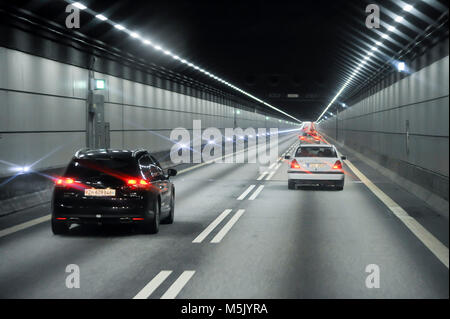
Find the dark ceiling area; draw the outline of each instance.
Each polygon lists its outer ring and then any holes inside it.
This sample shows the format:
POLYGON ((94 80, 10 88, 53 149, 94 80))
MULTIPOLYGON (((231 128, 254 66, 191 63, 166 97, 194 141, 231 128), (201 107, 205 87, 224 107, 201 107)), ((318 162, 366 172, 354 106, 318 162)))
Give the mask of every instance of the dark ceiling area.
MULTIPOLYGON (((378 1, 381 11, 382 28, 369 30, 365 25, 367 4, 376 2, 363 0, 304 0, 288 1, 224 0, 130 1, 85 0, 81 2, 91 9, 155 42, 242 89, 302 120, 315 120, 340 88, 342 83, 374 41, 378 38, 385 22, 390 23, 395 15, 402 13, 403 1, 378 1)), ((82 12, 80 32, 115 47, 194 78, 201 78, 202 74, 140 43, 108 24, 103 23, 86 12, 82 12)), ((415 28, 406 27, 390 46, 383 48, 383 55, 387 59, 409 42, 416 35, 448 8, 438 1, 412 1, 408 1, 428 18, 411 18, 415 28)), ((13 3, 46 19, 63 25, 67 14, 64 9, 67 3, 60 0, 18 0, 13 3)), ((366 72, 376 71, 378 63, 383 64, 382 58, 369 65, 366 72)), ((362 81, 367 72, 355 80, 362 81)))

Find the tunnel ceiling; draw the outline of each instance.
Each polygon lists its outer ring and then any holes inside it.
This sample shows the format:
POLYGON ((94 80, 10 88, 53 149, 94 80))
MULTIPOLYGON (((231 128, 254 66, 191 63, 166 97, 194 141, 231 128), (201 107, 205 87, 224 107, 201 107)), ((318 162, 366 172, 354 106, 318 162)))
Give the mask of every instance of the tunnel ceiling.
MULTIPOLYGON (((377 30, 365 27, 366 16, 365 7, 374 1, 326 0, 303 1, 206 0, 136 1, 84 0, 83 4, 115 21, 165 47, 244 90, 303 120, 315 120, 339 89, 344 81, 380 35, 384 22, 391 23, 396 14, 402 14, 403 1, 380 1, 382 27, 377 30)), ((82 13, 80 32, 116 47, 195 78, 205 77, 198 72, 157 52, 86 13, 82 13)), ((409 1, 422 16, 408 16, 409 26, 399 26, 400 33, 382 47, 383 55, 368 66, 368 70, 355 80, 356 84, 416 36, 448 9, 444 2, 434 1, 409 1)), ((28 10, 44 18, 63 25, 67 15, 64 10, 67 2, 55 0, 16 0, 14 5, 28 10)))

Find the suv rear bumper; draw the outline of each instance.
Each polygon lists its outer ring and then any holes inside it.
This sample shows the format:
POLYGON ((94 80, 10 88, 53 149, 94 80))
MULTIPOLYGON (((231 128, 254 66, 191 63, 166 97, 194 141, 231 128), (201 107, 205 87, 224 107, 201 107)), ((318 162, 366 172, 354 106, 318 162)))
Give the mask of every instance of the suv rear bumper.
POLYGON ((296 182, 307 181, 341 181, 343 182, 345 178, 345 174, 342 172, 307 172, 309 173, 302 171, 288 171, 288 179, 296 182))
POLYGON ((133 207, 77 207, 73 206, 69 207, 65 207, 54 203, 52 214, 52 218, 56 221, 63 222, 69 224, 117 224, 137 222, 142 221, 143 218, 149 217, 149 211, 143 207, 136 208, 133 204, 133 207))

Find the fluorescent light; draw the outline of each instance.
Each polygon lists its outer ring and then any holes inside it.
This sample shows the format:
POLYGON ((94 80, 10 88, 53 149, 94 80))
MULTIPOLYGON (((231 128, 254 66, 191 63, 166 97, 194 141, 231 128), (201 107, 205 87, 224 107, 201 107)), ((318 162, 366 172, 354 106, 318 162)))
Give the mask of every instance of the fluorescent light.
MULTIPOLYGON (((316 120, 319 124, 323 119, 327 119, 326 112, 333 104, 360 70, 363 65, 367 63, 371 55, 372 57, 377 49, 374 45, 364 58, 360 64, 355 68, 353 72, 330 102, 324 109, 323 111, 316 120)), ((398 61, 394 64, 399 72, 403 72, 407 70, 406 62, 398 61)), ((403 10, 408 12, 412 10, 414 6, 407 4, 403 5, 403 10)), ((400 23, 404 21, 404 17, 395 15, 393 18, 396 22, 400 23)), ((395 26, 385 25, 386 29, 391 32, 396 30, 395 26)), ((388 34, 382 33, 381 32, 381 36, 384 40, 390 38, 388 34)), ((382 45, 382 41, 377 41, 374 43, 378 46, 382 45)), ((340 104, 344 107, 346 107, 344 103, 340 104)))
POLYGON ((403 10, 408 12, 412 11, 413 7, 412 5, 408 4, 404 6, 403 9, 403 10))
POLYGON ((119 24, 115 24, 114 27, 119 30, 125 30, 125 26, 124 28, 123 26, 119 24))
POLYGON ((72 5, 81 10, 83 10, 87 8, 86 6, 79 2, 76 2, 72 3, 72 5))
POLYGON ((157 50, 162 50, 162 47, 158 45, 156 45, 153 47, 157 50))
POLYGON ((151 45, 151 41, 150 41, 146 39, 145 38, 142 42, 146 45, 151 45))
POLYGON ((164 54, 169 55, 171 55, 171 52, 167 50, 166 51, 165 49, 164 54))
POLYGON ((130 35, 131 37, 136 38, 140 38, 140 35, 139 34, 135 32, 131 32, 130 35))
POLYGON ((100 14, 99 14, 95 16, 96 18, 102 21, 106 21, 107 19, 104 15, 100 14))

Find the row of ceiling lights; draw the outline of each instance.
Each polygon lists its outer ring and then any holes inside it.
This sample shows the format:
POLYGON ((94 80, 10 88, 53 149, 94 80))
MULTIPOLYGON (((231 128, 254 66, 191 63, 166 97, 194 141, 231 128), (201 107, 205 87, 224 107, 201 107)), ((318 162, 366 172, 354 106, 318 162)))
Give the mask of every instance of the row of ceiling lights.
MULTIPOLYGON (((152 41, 136 32, 128 29, 122 25, 114 22, 109 19, 105 16, 87 8, 88 7, 80 2, 66 1, 75 7, 81 10, 85 10, 89 13, 95 16, 98 20, 109 23, 114 26, 114 28, 120 31, 128 33, 132 38, 139 40, 146 46, 150 46, 154 49, 161 52, 177 61, 194 69, 229 87, 266 106, 286 116, 291 118, 297 122, 302 124, 302 121, 287 113, 281 110, 245 91, 228 82, 221 78, 209 72, 187 60, 175 54, 159 45, 152 42, 152 41)), ((287 123, 294 124, 294 122, 289 122, 287 123)))
MULTIPOLYGON (((325 108, 315 122, 320 123, 323 119, 327 119, 326 115, 327 111, 334 103, 354 78, 364 66, 371 58, 382 44, 384 40, 390 39, 389 32, 393 32, 396 30, 395 26, 387 25, 386 28, 388 32, 387 33, 381 33, 381 40, 375 41, 375 45, 368 51, 366 56, 362 59, 353 72, 330 102, 325 108)), ((405 4, 403 7, 403 11, 407 12, 411 12, 414 8, 411 4, 405 4)), ((406 67, 405 62, 399 62, 396 66, 399 71, 404 71, 406 67)), ((394 17, 394 21, 401 24, 405 20, 403 16, 398 15, 394 17)))

